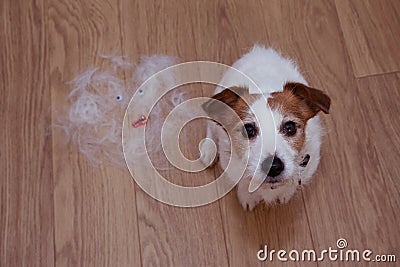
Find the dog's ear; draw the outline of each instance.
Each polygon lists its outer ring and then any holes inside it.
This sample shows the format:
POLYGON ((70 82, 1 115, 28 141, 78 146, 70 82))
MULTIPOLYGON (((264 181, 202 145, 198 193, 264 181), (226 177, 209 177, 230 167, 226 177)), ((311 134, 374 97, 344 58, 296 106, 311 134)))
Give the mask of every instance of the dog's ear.
POLYGON ((245 93, 246 89, 239 87, 231 87, 233 88, 225 89, 219 93, 211 97, 212 98, 203 104, 202 107, 207 114, 212 118, 219 120, 227 120, 226 115, 227 117, 228 112, 233 112, 229 109, 233 109, 236 113, 235 107, 240 100, 241 100, 241 96, 245 93))
POLYGON ((319 111, 323 111, 324 113, 329 114, 330 103, 331 101, 329 97, 323 91, 313 88, 312 88, 300 83, 289 82, 284 86, 284 90, 288 90, 292 93, 297 97, 304 101, 313 113, 313 116, 317 114, 319 111))

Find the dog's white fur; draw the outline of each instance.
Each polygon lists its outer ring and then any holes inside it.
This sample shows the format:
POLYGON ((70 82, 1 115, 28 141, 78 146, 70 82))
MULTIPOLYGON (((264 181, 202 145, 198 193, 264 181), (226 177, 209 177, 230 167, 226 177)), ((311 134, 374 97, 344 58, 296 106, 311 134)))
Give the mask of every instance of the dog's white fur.
MULTIPOLYGON (((275 188, 273 184, 264 183, 253 193, 249 193, 249 184, 251 179, 264 179, 266 174, 262 172, 259 158, 255 159, 249 158, 247 169, 248 173, 254 173, 253 177, 243 177, 238 184, 237 189, 238 198, 244 209, 251 210, 263 200, 267 205, 278 201, 285 203, 291 199, 299 185, 299 180, 303 184, 308 183, 319 165, 322 128, 319 114, 308 120, 305 130, 306 139, 300 153, 294 150, 279 133, 279 129, 275 129, 276 139, 276 154, 285 163, 285 169, 280 175, 286 182, 275 188), (309 164, 305 167, 298 166, 306 153, 310 155, 309 164)), ((260 46, 254 46, 251 51, 234 63, 233 67, 248 76, 261 89, 264 96, 268 98, 272 92, 282 91, 286 82, 298 82, 308 85, 292 61, 283 57, 273 49, 260 46)), ((220 166, 225 169, 231 156, 230 151, 231 145, 227 133, 213 121, 207 121, 207 138, 213 139, 217 143, 220 166)), ((231 86, 240 86, 247 87, 252 94, 259 90, 246 80, 239 79, 232 72, 228 71, 223 78, 224 85, 231 86)), ((256 149, 262 146, 261 160, 268 156, 268 146, 271 142, 265 138, 258 138, 250 148, 249 154, 257 154, 256 149)), ((268 116, 261 116, 266 112, 265 99, 259 99, 252 104, 251 108, 258 118, 265 118, 268 116)), ((201 161, 209 167, 213 160, 207 151, 211 151, 210 142, 201 143, 201 161)), ((279 109, 271 112, 276 125, 280 125, 284 115, 279 109)), ((271 132, 271 122, 261 119, 259 127, 262 132, 271 132)), ((221 92, 224 88, 216 87, 215 94, 221 92)))

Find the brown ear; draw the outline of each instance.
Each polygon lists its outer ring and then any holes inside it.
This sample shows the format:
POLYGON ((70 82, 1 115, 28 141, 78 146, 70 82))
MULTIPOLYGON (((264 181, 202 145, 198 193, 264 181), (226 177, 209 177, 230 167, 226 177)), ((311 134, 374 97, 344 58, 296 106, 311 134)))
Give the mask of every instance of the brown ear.
POLYGON ((325 93, 320 90, 312 88, 300 83, 289 82, 284 86, 284 90, 290 90, 294 95, 298 97, 305 102, 310 109, 316 114, 320 111, 322 111, 327 114, 329 114, 330 103, 331 101, 329 97, 325 93))
POLYGON ((231 87, 233 88, 225 89, 219 93, 215 95, 208 101, 203 104, 202 107, 210 117, 218 118, 220 119, 225 116, 228 111, 229 113, 229 108, 234 109, 234 107, 238 102, 243 94, 244 94, 246 89, 238 87, 231 87))

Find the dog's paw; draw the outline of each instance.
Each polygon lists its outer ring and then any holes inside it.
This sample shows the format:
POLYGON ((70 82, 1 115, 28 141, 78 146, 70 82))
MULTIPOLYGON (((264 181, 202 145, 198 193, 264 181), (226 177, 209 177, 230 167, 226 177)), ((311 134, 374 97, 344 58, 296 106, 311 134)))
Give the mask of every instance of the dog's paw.
POLYGON ((242 207, 245 211, 252 211, 261 201, 259 198, 254 196, 250 194, 238 194, 238 199, 242 207))
POLYGON ((217 149, 215 143, 209 139, 205 139, 205 140, 201 142, 200 147, 200 160, 205 167, 210 167, 216 162, 217 156, 217 149))
POLYGON ((276 202, 278 203, 276 204, 285 204, 289 202, 290 198, 291 197, 282 196, 280 197, 278 197, 276 202))
POLYGON ((292 187, 285 192, 279 196, 278 197, 276 201, 279 204, 287 204, 291 199, 293 197, 297 187, 292 187))
POLYGON ((259 203, 259 201, 251 200, 247 201, 243 201, 243 202, 241 201, 242 208, 246 211, 252 211, 259 203))

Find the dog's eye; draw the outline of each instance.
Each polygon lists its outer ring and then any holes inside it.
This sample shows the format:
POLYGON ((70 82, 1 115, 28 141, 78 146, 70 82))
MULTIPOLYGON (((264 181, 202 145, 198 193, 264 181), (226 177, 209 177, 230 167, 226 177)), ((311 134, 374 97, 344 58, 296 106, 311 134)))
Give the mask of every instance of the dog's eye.
POLYGON ((297 130, 296 131, 296 126, 295 122, 291 121, 289 121, 285 123, 283 127, 283 133, 287 136, 291 136, 295 135, 297 130))
POLYGON ((255 123, 248 123, 244 125, 242 132, 243 136, 250 139, 256 136, 257 134, 257 130, 254 124, 255 123))

